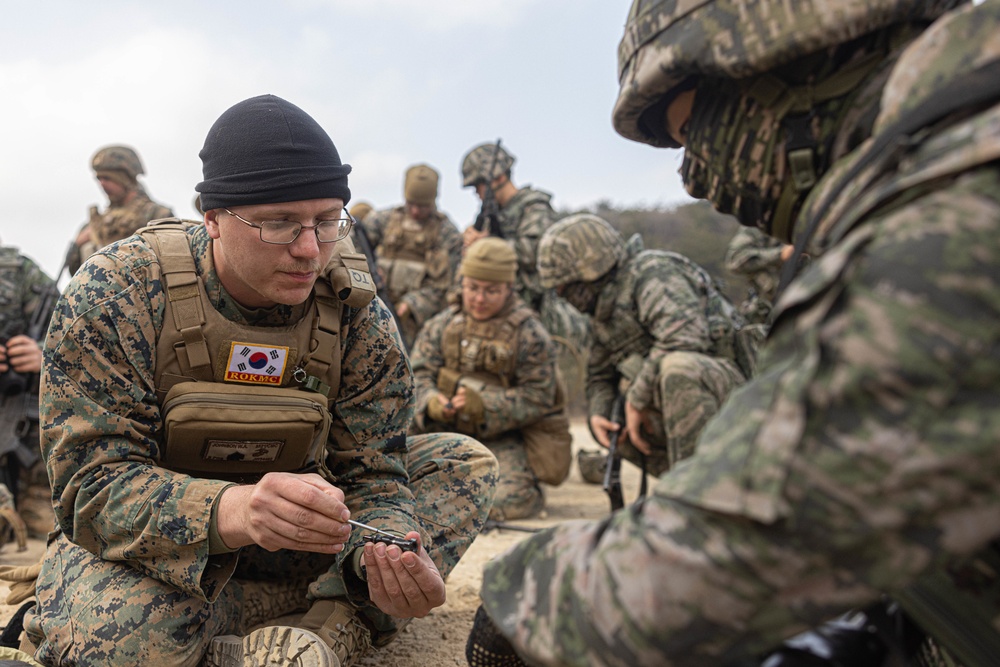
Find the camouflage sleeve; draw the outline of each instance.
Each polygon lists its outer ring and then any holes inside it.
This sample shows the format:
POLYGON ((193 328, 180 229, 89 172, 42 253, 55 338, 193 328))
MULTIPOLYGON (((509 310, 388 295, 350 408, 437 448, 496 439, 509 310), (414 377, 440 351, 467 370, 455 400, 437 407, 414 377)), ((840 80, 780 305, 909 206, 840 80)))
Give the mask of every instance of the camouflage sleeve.
MULTIPOLYGON (((334 408, 334 421, 328 447, 333 483, 344 491, 347 504, 355 520, 403 533, 418 529, 414 514, 413 496, 409 488, 406 466, 406 432, 412 416, 413 376, 392 316, 380 300, 375 299, 368 306, 355 313, 345 330, 340 394, 334 408)), ((362 532, 356 530, 343 554, 349 554, 354 546, 361 546, 362 532)))
POLYGON ((728 247, 725 258, 725 266, 731 272, 742 275, 750 275, 765 271, 779 270, 783 263, 781 256, 784 245, 781 241, 752 228, 745 228, 736 233, 728 247))
POLYGON ((595 340, 589 351, 586 385, 586 392, 588 403, 588 416, 600 415, 606 417, 610 415, 612 405, 618 393, 619 374, 607 348, 595 340))
POLYGON ((425 432, 427 428, 426 419, 426 409, 428 402, 437 392, 438 371, 445 365, 441 347, 442 333, 450 317, 450 311, 441 313, 429 320, 419 332, 410 355, 414 376, 415 392, 413 426, 419 432, 425 432))
POLYGON ((514 246, 518 262, 516 289, 523 299, 533 307, 537 305, 544 291, 540 284, 537 269, 537 250, 539 242, 546 229, 552 225, 554 218, 554 211, 549 203, 536 202, 527 205, 519 222, 515 233, 514 246))
POLYGON ((1000 397, 1000 289, 996 268, 1000 263, 1000 175, 995 168, 955 184, 952 194, 929 195, 855 230, 808 269, 785 297, 796 306, 777 319, 757 377, 734 393, 703 433, 694 456, 662 478, 646 502, 616 513, 606 522, 571 522, 528 539, 486 566, 481 597, 491 617, 533 665, 722 665, 749 658, 788 636, 852 608, 859 608, 979 549, 1000 533, 1000 458, 996 455, 1000 397))
POLYGON ((641 411, 653 404, 654 390, 658 377, 659 360, 669 352, 678 350, 705 352, 712 348, 703 290, 695 275, 682 264, 665 258, 657 257, 637 266, 640 273, 634 288, 633 298, 639 322, 654 341, 637 376, 629 387, 627 400, 641 411))
POLYGON ((52 488, 57 526, 71 541, 104 559, 122 561, 201 600, 216 597, 235 566, 235 553, 209 557, 209 525, 213 504, 228 483, 189 477, 155 466, 159 451, 155 435, 161 424, 153 380, 156 335, 163 317, 163 296, 157 267, 138 239, 120 244, 117 251, 96 254, 71 281, 54 314, 45 344, 40 409, 43 451, 52 488))
POLYGON ((486 439, 497 436, 504 432, 532 424, 554 409, 556 394, 555 354, 554 345, 538 319, 528 318, 521 326, 517 335, 517 354, 513 379, 509 388, 487 387, 483 389, 484 419, 477 428, 477 438, 486 439))

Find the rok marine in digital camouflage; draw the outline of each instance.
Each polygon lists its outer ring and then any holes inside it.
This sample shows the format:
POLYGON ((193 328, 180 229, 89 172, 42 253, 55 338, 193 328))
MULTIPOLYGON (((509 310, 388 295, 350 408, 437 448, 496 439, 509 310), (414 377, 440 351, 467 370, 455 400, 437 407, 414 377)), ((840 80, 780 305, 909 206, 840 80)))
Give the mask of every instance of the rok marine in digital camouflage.
POLYGON ((609 419, 614 398, 624 393, 627 439, 620 440, 620 454, 657 477, 692 452, 701 429, 733 389, 746 379, 735 358, 735 335, 741 321, 734 308, 705 270, 681 254, 656 250, 643 251, 638 235, 628 244, 608 222, 591 214, 575 214, 555 224, 545 233, 539 246, 539 274, 542 286, 553 288, 572 305, 590 317, 594 339, 590 353, 586 383, 589 423, 595 438, 607 448, 610 431, 620 428, 609 419))
POLYGON ((537 270, 537 249, 540 238, 558 217, 551 204, 552 195, 529 186, 517 187, 512 180, 512 168, 516 158, 502 146, 489 143, 476 146, 464 156, 461 169, 464 187, 473 187, 481 201, 488 188, 492 190, 499 208, 499 230, 475 230, 471 225, 463 231, 463 241, 466 248, 476 240, 492 233, 512 243, 518 258, 518 271, 515 289, 522 300, 539 313, 543 324, 556 343, 567 349, 577 363, 585 359, 591 338, 587 319, 578 313, 552 291, 540 285, 537 270))
POLYGON ((139 157, 133 148, 122 145, 114 145, 101 148, 92 158, 91 165, 98 183, 108 198, 109 204, 102 214, 96 205, 90 207, 88 222, 83 225, 71 247, 67 259, 67 266, 71 274, 76 272, 82 263, 100 248, 114 241, 126 238, 151 220, 173 216, 173 212, 167 207, 152 201, 137 177, 146 173, 139 157))
POLYGON ((373 297, 364 257, 339 243, 350 232, 348 172, 328 134, 304 110, 267 94, 237 103, 216 120, 201 151, 204 179, 199 185, 205 224, 163 223, 103 249, 75 275, 57 309, 46 344, 42 396, 43 449, 52 483, 57 522, 37 582, 37 604, 24 623, 40 661, 50 665, 349 665, 368 648, 391 640, 408 618, 425 614, 445 601, 444 579, 486 521, 496 480, 496 460, 481 444, 455 433, 406 438, 412 411, 412 376, 389 312, 373 297), (348 518, 418 542, 415 551, 363 539, 373 533, 349 526, 348 518), (275 624, 276 617, 306 611, 302 619, 275 624))
MULTIPOLYGON (((570 522, 526 540, 485 567, 480 618, 472 637, 490 635, 487 620, 532 665, 744 665, 783 639, 888 594, 966 666, 997 664, 997 540, 1000 530, 1000 116, 1000 2, 877 0, 690 2, 638 0, 632 7, 619 52, 621 90, 614 114, 615 128, 628 138, 658 146, 685 146, 682 176, 690 192, 804 250, 814 259, 781 296, 755 378, 736 391, 702 433, 696 454, 662 477, 649 498, 600 522, 570 522)), ((487 664, 511 648, 496 638, 468 645, 475 664, 487 664)))
POLYGON ((421 332, 411 355, 417 396, 412 432, 458 431, 476 437, 494 453, 500 465, 500 478, 490 518, 497 521, 533 517, 544 508, 544 495, 539 481, 559 485, 569 472, 571 439, 568 420, 563 411, 564 390, 557 374, 556 351, 537 315, 512 291, 518 263, 513 249, 502 239, 486 238, 476 241, 466 252, 460 270, 462 285, 461 301, 430 320, 421 332))
MULTIPOLYGON (((53 527, 50 491, 44 463, 40 457, 37 407, 42 355, 40 341, 31 336, 31 322, 37 321, 43 334, 51 315, 57 290, 53 280, 40 269, 35 262, 21 254, 14 247, 4 246, 0 248, 0 480, 16 498, 16 506, 32 537, 44 538, 53 527)), ((4 542, 5 534, 0 534, 0 543, 4 542)))
POLYGON ((739 305, 739 311, 745 320, 751 323, 764 324, 768 322, 780 281, 782 267, 787 258, 791 256, 792 246, 753 227, 743 227, 733 236, 726 250, 725 265, 730 272, 745 277, 748 289, 746 299, 739 305))
POLYGON ((438 172, 423 163, 408 168, 404 181, 404 204, 370 213, 364 217, 363 224, 400 325, 400 332, 407 349, 411 348, 419 330, 427 320, 445 308, 447 292, 453 281, 462 253, 462 236, 447 214, 438 210, 436 205, 439 177, 438 172))

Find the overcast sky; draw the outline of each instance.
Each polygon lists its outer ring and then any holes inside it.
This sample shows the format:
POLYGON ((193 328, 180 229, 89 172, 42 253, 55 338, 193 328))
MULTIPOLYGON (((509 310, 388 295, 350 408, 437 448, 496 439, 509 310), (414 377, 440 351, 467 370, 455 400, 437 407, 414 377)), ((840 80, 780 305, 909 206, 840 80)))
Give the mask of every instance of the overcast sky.
POLYGON ((681 154, 630 142, 614 133, 609 116, 617 94, 616 52, 629 4, 627 0, 313 0, 196 2, 184 0, 166 2, 42 0, 4 4, 0 33, 0 205, 2 243, 18 246, 52 275, 58 270, 69 242, 86 217, 90 204, 107 205, 88 167, 91 156, 103 144, 126 143, 138 149, 147 170, 143 180, 151 196, 184 217, 193 217, 194 185, 202 179, 197 154, 213 121, 235 102, 264 93, 276 94, 307 110, 330 133, 343 159, 354 166, 349 182, 355 198, 383 207, 401 202, 403 173, 409 165, 426 161, 441 173, 439 205, 463 229, 479 207, 472 191, 460 188, 460 159, 471 146, 500 138, 515 156, 514 181, 553 192, 557 209, 579 208, 601 200, 644 206, 688 201, 677 174, 681 154))

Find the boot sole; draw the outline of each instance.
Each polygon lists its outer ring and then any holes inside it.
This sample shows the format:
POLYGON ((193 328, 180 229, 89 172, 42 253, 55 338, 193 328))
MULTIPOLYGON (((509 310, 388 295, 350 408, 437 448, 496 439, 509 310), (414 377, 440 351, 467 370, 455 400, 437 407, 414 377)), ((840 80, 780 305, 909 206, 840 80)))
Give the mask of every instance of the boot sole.
POLYGON ((303 629, 285 626, 269 626, 252 632, 245 637, 230 635, 215 637, 204 663, 206 667, 340 667, 340 661, 328 646, 314 633, 303 629))

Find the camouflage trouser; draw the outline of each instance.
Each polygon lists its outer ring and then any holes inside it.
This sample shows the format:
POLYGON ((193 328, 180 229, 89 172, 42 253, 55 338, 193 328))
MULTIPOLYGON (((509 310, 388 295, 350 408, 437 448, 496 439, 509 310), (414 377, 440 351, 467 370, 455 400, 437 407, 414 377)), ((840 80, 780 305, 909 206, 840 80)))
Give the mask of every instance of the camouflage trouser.
POLYGON ((529 465, 523 439, 514 434, 508 433, 501 437, 483 442, 497 458, 500 470, 500 475, 493 507, 490 512, 490 519, 501 521, 532 517, 544 507, 544 497, 536 477, 529 465))
MULTIPOLYGON (((658 410, 661 419, 650 419, 651 432, 647 433, 647 440, 653 447, 653 454, 646 457, 646 469, 648 473, 658 477, 677 462, 693 454, 698 437, 707 421, 716 413, 731 391, 746 380, 734 361, 693 352, 677 351, 665 355, 660 360, 652 410, 658 410)), ((638 466, 642 466, 642 454, 629 443, 622 443, 620 449, 622 456, 638 466)))
MULTIPOLYGON (((335 556, 291 551, 268 552, 256 547, 242 549, 235 573, 214 603, 195 598, 122 562, 102 560, 58 534, 49 545, 37 583, 37 607, 24 619, 28 636, 38 648, 35 656, 47 665, 81 665, 94 664, 198 666, 213 637, 222 634, 243 634, 262 618, 242 603, 262 580, 283 588, 283 600, 271 601, 271 618, 308 608, 310 598, 343 597, 347 586, 334 564, 335 556)), ((409 438, 408 470, 427 550, 443 576, 448 574, 483 527, 491 505, 497 477, 496 459, 477 441, 457 434, 430 434, 409 438)), ((376 629, 375 643, 396 630, 394 620, 369 605, 358 608, 376 629)))

